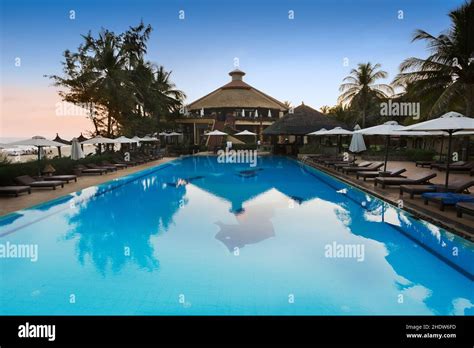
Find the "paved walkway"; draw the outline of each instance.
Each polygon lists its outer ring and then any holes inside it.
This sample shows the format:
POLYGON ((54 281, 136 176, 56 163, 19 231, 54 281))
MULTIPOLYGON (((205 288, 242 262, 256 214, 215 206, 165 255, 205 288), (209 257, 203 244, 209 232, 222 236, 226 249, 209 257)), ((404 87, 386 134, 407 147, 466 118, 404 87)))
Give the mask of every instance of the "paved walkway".
POLYGON ((112 173, 101 175, 86 175, 79 177, 77 182, 72 182, 64 185, 64 188, 57 188, 56 190, 48 189, 32 189, 31 195, 23 194, 17 197, 0 196, 0 216, 22 209, 30 207, 65 195, 71 193, 112 180, 113 179, 128 175, 169 161, 175 158, 165 158, 160 160, 154 161, 120 170, 120 169, 112 173))

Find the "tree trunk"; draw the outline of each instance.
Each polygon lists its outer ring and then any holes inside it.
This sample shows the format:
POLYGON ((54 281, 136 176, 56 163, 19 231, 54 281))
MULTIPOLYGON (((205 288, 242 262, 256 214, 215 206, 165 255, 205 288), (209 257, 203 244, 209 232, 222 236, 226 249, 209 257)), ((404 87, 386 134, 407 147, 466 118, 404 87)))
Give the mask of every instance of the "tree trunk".
POLYGON ((464 116, 470 117, 474 117, 474 84, 466 84, 465 87, 465 95, 466 111, 466 115, 464 116))

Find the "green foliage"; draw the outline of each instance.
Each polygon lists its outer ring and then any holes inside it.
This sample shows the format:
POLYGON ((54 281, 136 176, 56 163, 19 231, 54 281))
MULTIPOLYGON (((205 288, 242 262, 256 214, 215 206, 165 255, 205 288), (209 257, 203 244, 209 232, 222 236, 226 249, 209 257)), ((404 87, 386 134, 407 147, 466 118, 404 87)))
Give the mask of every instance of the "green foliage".
POLYGON ((461 105, 464 115, 474 117, 474 65, 472 61, 474 49, 474 1, 465 1, 467 2, 449 13, 451 24, 450 28, 437 36, 430 34, 423 30, 418 30, 414 33, 413 41, 424 41, 430 53, 426 59, 411 57, 407 59, 400 65, 400 72, 394 80, 394 86, 404 87, 408 99, 414 99, 426 105, 421 109, 424 117, 429 118, 457 108, 461 105))
POLYGON ((356 117, 351 124, 358 122, 362 128, 375 124, 378 121, 374 118, 369 118, 370 115, 379 115, 379 106, 381 101, 385 100, 393 94, 393 90, 391 86, 378 83, 378 80, 384 79, 388 76, 387 72, 380 70, 381 64, 372 65, 369 61, 368 63, 359 63, 356 69, 352 69, 349 76, 345 77, 342 84, 339 89, 342 94, 338 97, 338 103, 349 106, 355 113, 356 117))
POLYGON ((299 148, 299 153, 302 154, 317 154, 321 153, 321 149, 322 150, 320 145, 316 143, 308 143, 299 148))
POLYGON ((157 128, 160 118, 170 119, 177 115, 186 95, 181 91, 176 89, 170 78, 171 72, 167 72, 162 66, 158 66, 146 60, 147 44, 152 30, 151 26, 140 23, 137 27, 132 27, 120 34, 104 29, 95 37, 90 33, 83 35, 84 41, 74 53, 68 50, 64 51, 63 76, 49 76, 55 81, 55 85, 63 90, 60 94, 64 101, 85 106, 90 112, 89 116, 95 127, 94 133, 110 137, 120 134, 130 135, 141 135, 153 133, 157 128))

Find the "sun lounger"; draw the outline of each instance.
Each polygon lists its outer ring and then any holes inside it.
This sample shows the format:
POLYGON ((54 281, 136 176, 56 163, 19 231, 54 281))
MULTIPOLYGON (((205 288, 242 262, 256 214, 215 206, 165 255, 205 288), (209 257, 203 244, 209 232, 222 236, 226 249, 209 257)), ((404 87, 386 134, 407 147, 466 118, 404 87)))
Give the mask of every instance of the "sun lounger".
MULTIPOLYGON (((463 161, 455 161, 457 162, 450 163, 450 169, 454 168, 463 167, 470 163, 463 161)), ((430 169, 446 170, 446 163, 433 163, 430 167, 430 169)))
POLYGON ((10 195, 14 195, 17 197, 18 197, 20 193, 26 192, 29 194, 31 194, 31 187, 29 186, 0 186, 0 194, 10 195))
POLYGON ((379 184, 384 188, 387 186, 413 185, 421 185, 429 183, 429 180, 433 179, 437 175, 434 173, 426 175, 426 174, 416 176, 412 178, 392 177, 379 177, 375 178, 374 183, 375 187, 379 184))
MULTIPOLYGON (((455 171, 470 172, 474 165, 474 163, 470 162, 463 162, 463 164, 458 165, 450 164, 450 171, 455 171)), ((447 167, 446 164, 436 167, 441 171, 445 171, 447 167)))
POLYGON ((373 164, 373 162, 365 161, 358 163, 354 163, 351 165, 349 165, 342 163, 334 165, 334 168, 339 171, 341 169, 346 167, 357 168, 357 167, 360 168, 367 167, 373 164))
POLYGON ((129 160, 131 161, 123 161, 119 159, 112 159, 112 164, 124 164, 128 166, 134 166, 138 164, 137 162, 133 161, 129 160))
POLYGON ((67 183, 69 183, 69 181, 73 181, 77 182, 77 176, 75 175, 53 175, 51 176, 44 176, 43 175, 42 180, 47 181, 58 181, 56 180, 64 181, 67 183))
POLYGON ((430 167, 430 169, 433 164, 436 164, 436 162, 432 161, 416 161, 415 163, 416 167, 422 167, 422 168, 426 167, 430 167))
POLYGON ((114 166, 99 166, 93 163, 88 163, 90 164, 86 164, 86 168, 87 167, 91 169, 104 169, 108 172, 118 171, 116 170, 118 169, 114 166))
POLYGON ((30 176, 26 175, 22 176, 19 176, 15 178, 15 182, 23 186, 29 186, 32 188, 51 188, 55 190, 57 186, 65 187, 64 186, 64 181, 37 181, 30 176))
POLYGON ((461 202, 456 204, 457 216, 461 219, 464 213, 469 215, 474 216, 474 203, 465 202, 461 202))
POLYGON ((77 165, 74 167, 82 173, 80 174, 97 174, 101 175, 108 172, 107 171, 106 169, 94 169, 88 168, 83 165, 77 165))
POLYGON ((347 174, 360 172, 365 171, 375 171, 384 165, 383 164, 382 162, 375 162, 365 167, 345 167, 341 168, 342 172, 347 174))
POLYGON ((119 169, 123 169, 128 167, 128 165, 124 163, 113 163, 106 161, 102 161, 101 164, 103 166, 114 166, 119 169))
POLYGON ((337 165, 349 166, 356 165, 355 163, 355 159, 351 159, 353 160, 349 160, 343 161, 345 160, 333 161, 325 161, 324 165, 325 164, 328 167, 334 167, 337 165))
MULTIPOLYGON (((413 199, 415 194, 420 194, 432 192, 442 192, 446 190, 445 185, 436 184, 438 185, 400 185, 400 196, 405 192, 410 194, 410 198, 413 199)), ((454 182, 449 185, 447 189, 448 192, 463 193, 469 193, 468 189, 474 185, 474 181, 464 181, 466 180, 458 182, 454 182)))
POLYGON ((381 176, 383 172, 383 177, 402 177, 401 174, 407 171, 406 170, 405 168, 399 168, 401 169, 396 169, 385 172, 377 171, 369 171, 363 172, 365 171, 360 171, 356 172, 356 179, 363 178, 364 182, 368 178, 375 178, 381 176))
POLYGON ((440 210, 444 212, 445 206, 449 205, 453 206, 457 204, 457 203, 461 203, 465 202, 472 203, 474 202, 474 196, 469 194, 464 194, 448 192, 435 192, 433 193, 423 193, 422 196, 425 205, 428 205, 428 202, 434 202, 440 204, 440 210))

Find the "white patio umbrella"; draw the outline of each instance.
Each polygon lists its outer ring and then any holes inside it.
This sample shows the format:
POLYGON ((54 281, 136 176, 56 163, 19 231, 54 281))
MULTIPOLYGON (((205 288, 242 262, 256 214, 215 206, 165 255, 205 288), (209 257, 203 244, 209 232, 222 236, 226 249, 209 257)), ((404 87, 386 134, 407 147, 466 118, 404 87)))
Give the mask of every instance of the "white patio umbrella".
POLYGON ((255 135, 253 136, 257 135, 256 133, 246 130, 239 132, 234 135, 255 135))
POLYGON ((116 140, 108 138, 99 135, 90 139, 89 139, 79 143, 83 145, 88 144, 98 144, 99 146, 99 153, 101 153, 101 144, 114 144, 116 140))
POLYGON ((338 151, 340 154, 341 150, 341 136, 346 135, 351 135, 354 133, 351 131, 347 130, 340 127, 336 127, 332 129, 322 133, 319 135, 330 136, 334 135, 338 136, 338 151))
POLYGON ((364 140, 363 135, 359 133, 354 133, 362 128, 357 124, 354 128, 354 130, 353 134, 349 148, 349 151, 353 153, 358 153, 362 152, 366 150, 366 146, 364 140))
POLYGON ((272 116, 271 110, 268 110, 268 117, 271 118, 272 116))
POLYGON ((145 136, 140 140, 143 142, 150 142, 159 141, 159 139, 155 137, 145 136))
POLYGON ((446 167, 445 187, 448 188, 451 156, 452 136, 462 131, 474 131, 474 118, 466 117, 459 113, 451 111, 438 118, 419 123, 405 127, 404 130, 409 132, 418 131, 445 131, 448 135, 448 153, 446 167))
POLYGON ((27 146, 36 146, 38 149, 38 174, 41 175, 40 161, 41 157, 41 149, 44 147, 61 147, 66 145, 55 141, 49 140, 41 136, 34 136, 32 138, 14 142, 5 145, 12 146, 22 145, 27 146))
POLYGON ((126 136, 121 136, 114 139, 114 141, 115 143, 124 144, 136 143, 138 141, 125 137, 126 136))
POLYGON ((115 143, 115 139, 112 139, 104 137, 100 135, 84 141, 79 144, 111 144, 115 143))
POLYGON ((85 157, 81 147, 77 139, 78 138, 73 138, 71 142, 72 142, 71 155, 71 159, 74 160, 78 160, 85 157))
POLYGON ((327 132, 322 133, 322 135, 351 135, 354 133, 351 131, 347 130, 340 127, 336 127, 330 130, 325 131, 327 132))
POLYGON ((381 125, 370 127, 353 132, 357 134, 372 135, 380 135, 386 137, 385 149, 384 172, 386 169, 388 158, 388 152, 390 144, 390 136, 413 136, 430 135, 426 132, 415 132, 411 133, 404 131, 405 127, 400 125, 395 121, 388 121, 381 125))
POLYGON ((200 116, 203 117, 204 115, 204 109, 203 107, 200 111, 200 116))
POLYGON ((132 137, 134 138, 130 138, 135 142, 139 142, 143 139, 137 136, 132 137))
POLYGON ((208 136, 224 136, 229 134, 226 133, 218 130, 214 130, 214 131, 209 132, 204 135, 208 136))
POLYGON ((320 130, 312 132, 307 134, 309 136, 316 136, 323 135, 326 131, 327 133, 327 129, 323 128, 320 129, 320 130))

